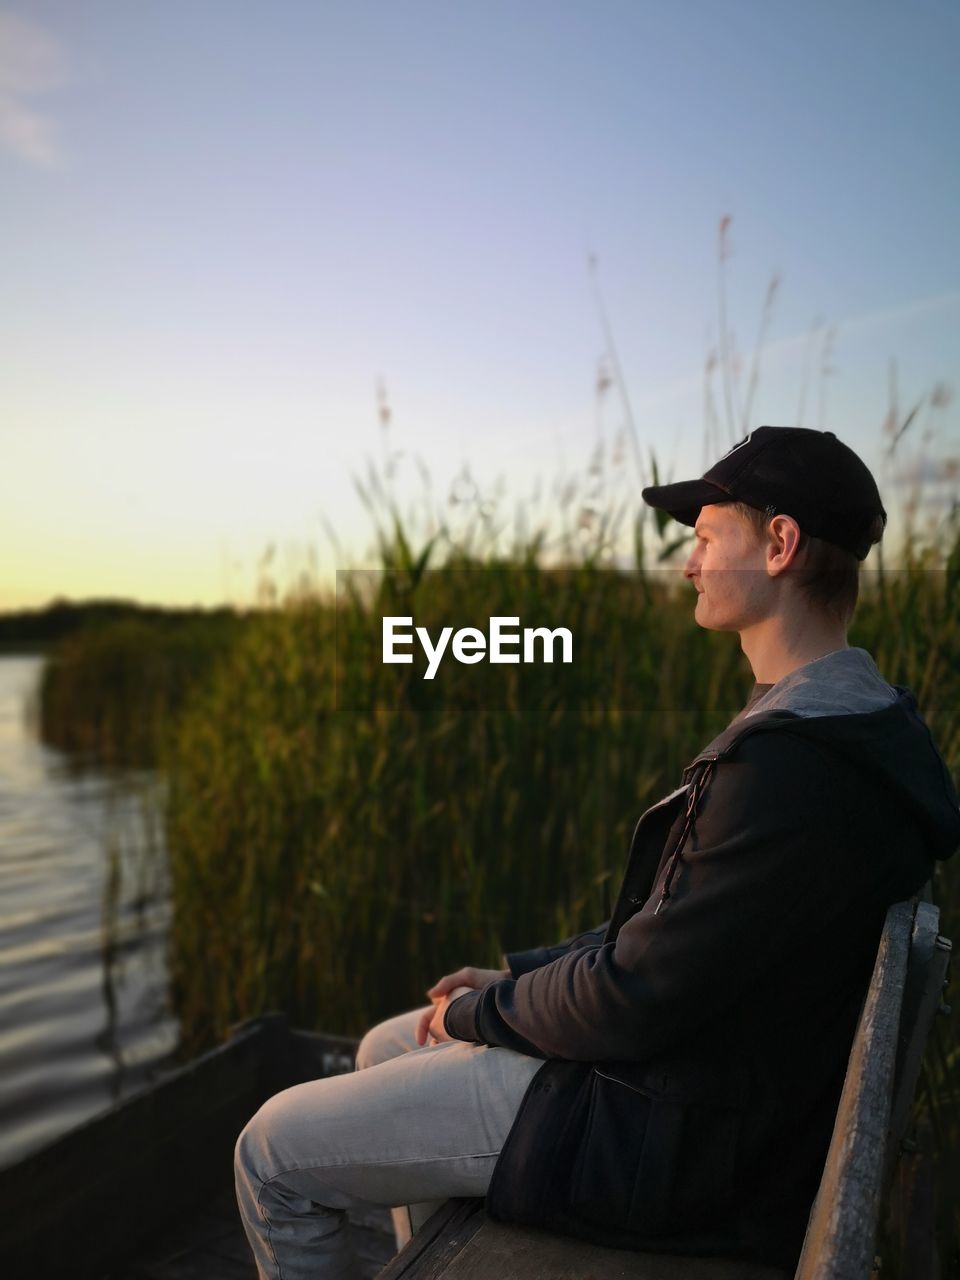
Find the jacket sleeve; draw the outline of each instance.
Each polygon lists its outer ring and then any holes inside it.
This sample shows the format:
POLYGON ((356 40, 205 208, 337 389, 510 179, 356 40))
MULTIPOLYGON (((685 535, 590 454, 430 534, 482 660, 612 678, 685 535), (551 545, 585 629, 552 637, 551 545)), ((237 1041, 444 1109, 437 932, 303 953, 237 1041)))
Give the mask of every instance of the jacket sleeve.
POLYGON ((601 944, 609 923, 608 920, 595 928, 571 937, 551 946, 542 946, 522 951, 504 953, 505 966, 509 968, 511 978, 515 978, 534 969, 542 967, 570 951, 587 946, 596 946, 601 944))
POLYGON ((645 1060, 696 1036, 699 1026, 715 1020, 750 993, 750 987, 788 954, 801 964, 804 947, 823 943, 811 934, 811 919, 821 924, 832 906, 831 887, 839 857, 853 863, 855 842, 848 837, 846 798, 835 772, 814 746, 784 733, 765 732, 744 739, 733 758, 718 764, 701 800, 664 906, 656 915, 660 880, 643 906, 623 924, 615 941, 571 950, 538 967, 459 998, 448 1007, 444 1029, 455 1038, 508 1047, 532 1056, 586 1061, 645 1060))

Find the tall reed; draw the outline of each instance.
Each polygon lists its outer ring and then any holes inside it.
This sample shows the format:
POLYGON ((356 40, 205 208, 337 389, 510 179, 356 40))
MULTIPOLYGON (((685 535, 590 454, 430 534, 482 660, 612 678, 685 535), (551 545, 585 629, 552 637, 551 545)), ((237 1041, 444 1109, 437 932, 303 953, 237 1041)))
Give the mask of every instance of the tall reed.
POLYGON ((61 638, 49 651, 32 713, 43 741, 64 751, 74 767, 114 765, 152 767, 159 759, 162 737, 173 729, 181 708, 237 635, 245 620, 226 611, 203 614, 131 610, 127 614, 90 623, 61 638))

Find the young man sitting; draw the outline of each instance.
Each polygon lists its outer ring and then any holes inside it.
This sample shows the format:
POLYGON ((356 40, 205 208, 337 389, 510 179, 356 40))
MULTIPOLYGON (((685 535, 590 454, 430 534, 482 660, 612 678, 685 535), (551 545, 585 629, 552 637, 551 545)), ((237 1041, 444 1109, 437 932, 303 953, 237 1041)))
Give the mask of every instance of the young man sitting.
POLYGON ((881 537, 886 517, 873 478, 858 457, 830 433, 763 426, 730 451, 702 479, 643 490, 643 498, 696 529, 696 543, 683 572, 697 590, 696 621, 705 628, 737 632, 757 683, 743 712, 686 767, 679 788, 642 814, 632 839, 624 880, 610 921, 553 947, 508 955, 505 971, 465 968, 442 978, 430 992, 432 1004, 376 1026, 361 1043, 356 1074, 299 1085, 269 1099, 240 1135, 236 1158, 238 1201, 261 1277, 292 1279, 353 1275, 343 1232, 343 1211, 357 1200, 410 1208, 414 1225, 448 1195, 486 1195, 490 1215, 626 1248, 729 1254, 794 1268, 824 1159, 850 1047, 888 905, 917 891, 960 841, 960 809, 953 783, 908 690, 888 686, 865 651, 847 647, 846 632, 857 599, 858 563, 881 537))

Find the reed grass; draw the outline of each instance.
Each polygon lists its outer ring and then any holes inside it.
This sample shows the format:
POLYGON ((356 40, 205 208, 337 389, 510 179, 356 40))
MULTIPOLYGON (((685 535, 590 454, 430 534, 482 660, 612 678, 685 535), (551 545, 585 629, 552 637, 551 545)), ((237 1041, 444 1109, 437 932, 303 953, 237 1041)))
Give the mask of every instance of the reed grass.
POLYGON ((61 638, 49 650, 31 713, 43 741, 64 751, 74 769, 117 766, 155 767, 161 755, 163 737, 173 730, 180 712, 195 689, 234 640, 245 620, 226 611, 181 616, 153 610, 150 614, 123 616, 87 625, 61 638))

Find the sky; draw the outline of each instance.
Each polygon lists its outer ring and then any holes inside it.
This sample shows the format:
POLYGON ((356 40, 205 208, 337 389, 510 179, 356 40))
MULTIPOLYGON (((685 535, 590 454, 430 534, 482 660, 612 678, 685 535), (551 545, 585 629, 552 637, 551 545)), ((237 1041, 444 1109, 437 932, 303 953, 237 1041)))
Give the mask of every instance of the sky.
POLYGON ((925 499, 944 505, 956 497, 960 431, 960 171, 954 131, 960 115, 960 12, 950 0, 806 0, 534 0, 452 4, 447 0, 178 0, 133 5, 117 0, 23 0, 0 13, 0 610, 106 595, 174 605, 252 602, 265 555, 280 587, 308 564, 321 576, 366 562, 374 529, 354 479, 390 462, 397 499, 418 501, 425 470, 441 503, 466 466, 482 495, 501 483, 509 503, 587 467, 599 443, 609 464, 629 429, 630 499, 638 503, 651 452, 673 479, 699 475, 718 449, 763 423, 831 428, 873 466, 891 510, 922 473, 925 499), (731 423, 718 368, 710 375, 720 427, 708 425, 704 373, 719 343, 719 280, 723 281, 729 368, 740 368, 731 423), (890 427, 921 407, 891 460, 890 427), (748 408, 746 391, 757 348, 760 374, 748 408), (597 395, 601 367, 613 383, 597 395))

